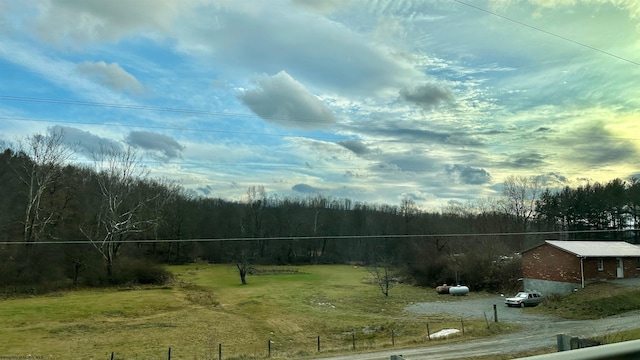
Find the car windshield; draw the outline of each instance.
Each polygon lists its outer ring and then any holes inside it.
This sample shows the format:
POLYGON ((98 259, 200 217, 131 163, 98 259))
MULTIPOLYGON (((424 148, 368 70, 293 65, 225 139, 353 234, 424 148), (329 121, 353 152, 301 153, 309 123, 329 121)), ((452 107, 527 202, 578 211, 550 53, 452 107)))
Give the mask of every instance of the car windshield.
POLYGON ((528 294, 526 293, 518 293, 516 296, 516 297, 521 298, 527 298, 528 296, 528 294))

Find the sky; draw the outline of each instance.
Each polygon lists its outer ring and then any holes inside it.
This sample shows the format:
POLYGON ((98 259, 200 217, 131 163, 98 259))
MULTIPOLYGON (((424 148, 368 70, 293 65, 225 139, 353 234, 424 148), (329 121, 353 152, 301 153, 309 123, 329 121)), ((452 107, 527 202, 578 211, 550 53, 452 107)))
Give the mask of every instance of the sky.
POLYGON ((640 176, 640 2, 635 0, 429 0, 243 0, 31 0, 0 0, 0 144, 10 145, 33 135, 62 131, 67 142, 78 147, 70 162, 88 166, 101 145, 135 149, 154 178, 168 179, 201 196, 242 201, 249 187, 263 186, 269 196, 304 198, 318 195, 374 204, 397 205, 407 197, 424 209, 436 210, 448 205, 499 196, 504 180, 510 176, 535 176, 549 189, 640 176))

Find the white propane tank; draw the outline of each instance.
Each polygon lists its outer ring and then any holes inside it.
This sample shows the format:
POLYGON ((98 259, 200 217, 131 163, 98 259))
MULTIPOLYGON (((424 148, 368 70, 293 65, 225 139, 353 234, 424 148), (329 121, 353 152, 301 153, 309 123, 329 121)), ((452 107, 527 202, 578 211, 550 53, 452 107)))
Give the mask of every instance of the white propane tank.
POLYGON ((461 296, 465 295, 469 293, 469 288, 466 286, 456 285, 458 286, 453 286, 449 289, 449 293, 452 295, 457 296, 461 296))

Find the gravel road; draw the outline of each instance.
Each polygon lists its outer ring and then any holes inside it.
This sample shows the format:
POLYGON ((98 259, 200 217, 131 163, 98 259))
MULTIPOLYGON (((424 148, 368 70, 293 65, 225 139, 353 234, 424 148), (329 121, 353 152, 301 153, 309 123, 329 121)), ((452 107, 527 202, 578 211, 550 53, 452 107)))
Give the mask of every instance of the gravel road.
POLYGON ((553 321, 553 317, 530 314, 526 313, 520 308, 509 308, 504 303, 505 297, 499 296, 495 296, 477 299, 450 301, 445 300, 450 297, 444 294, 443 301, 423 303, 417 303, 409 306, 404 310, 411 313, 430 314, 435 314, 442 313, 464 318, 475 318, 484 319, 485 314, 489 320, 493 320, 494 313, 493 306, 495 303, 499 321, 514 322, 553 321))
POLYGON ((408 360, 428 360, 462 359, 471 357, 498 354, 516 353, 537 348, 556 346, 556 334, 564 334, 581 337, 592 337, 629 329, 640 328, 640 310, 616 316, 595 320, 565 320, 548 316, 528 314, 519 308, 509 308, 504 305, 504 298, 497 296, 478 299, 417 303, 407 307, 406 311, 412 313, 430 313, 434 314, 445 313, 464 318, 483 318, 493 319, 493 304, 497 306, 499 321, 526 324, 526 329, 521 331, 489 338, 409 349, 393 350, 362 354, 354 354, 324 358, 324 360, 388 360, 391 355, 401 355, 408 360))

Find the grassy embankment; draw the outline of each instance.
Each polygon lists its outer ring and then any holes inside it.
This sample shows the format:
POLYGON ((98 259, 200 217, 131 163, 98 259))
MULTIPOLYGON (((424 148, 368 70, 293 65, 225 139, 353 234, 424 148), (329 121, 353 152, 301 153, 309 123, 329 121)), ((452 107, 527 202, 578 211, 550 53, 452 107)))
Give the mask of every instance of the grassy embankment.
POLYGON ((548 299, 540 305, 530 310, 532 312, 545 314, 568 319, 596 319, 635 310, 640 310, 640 289, 618 285, 610 282, 604 282, 591 284, 576 292, 565 296, 554 296, 548 299))
MULTIPOLYGON (((318 356, 317 337, 321 337, 321 356, 352 351, 352 334, 355 333, 357 351, 391 348, 391 331, 395 330, 395 348, 420 345, 438 344, 455 339, 427 341, 425 324, 429 323, 431 333, 444 328, 460 328, 460 319, 439 315, 420 315, 404 313, 403 308, 413 302, 443 300, 433 290, 398 285, 391 290, 390 297, 385 298, 376 286, 367 281, 369 275, 364 269, 345 266, 313 266, 292 268, 295 272, 248 276, 249 285, 241 286, 234 267, 226 265, 194 264, 170 267, 176 278, 170 286, 127 289, 85 289, 40 296, 0 300, 0 355, 9 356, 35 355, 48 359, 108 359, 112 351, 117 359, 159 359, 167 357, 167 351, 170 346, 173 359, 218 359, 218 345, 222 344, 223 359, 240 359, 267 358, 267 340, 271 339, 271 359, 286 359, 318 356)), ((456 339, 468 339, 487 336, 511 329, 509 324, 487 324, 484 319, 464 319, 465 335, 456 339)), ((461 298, 447 297, 451 302, 461 298)), ((484 295, 471 293, 471 298, 484 295)))

